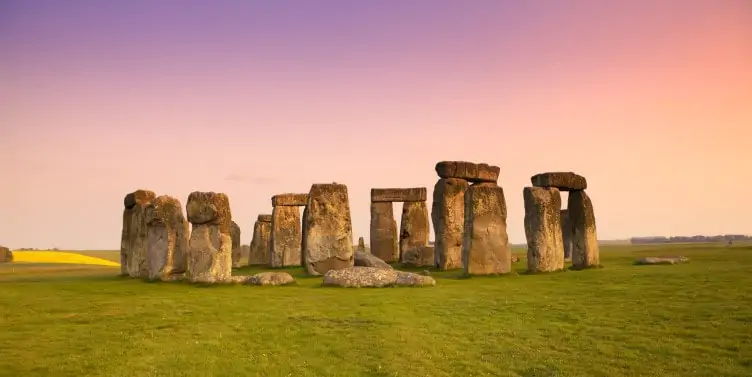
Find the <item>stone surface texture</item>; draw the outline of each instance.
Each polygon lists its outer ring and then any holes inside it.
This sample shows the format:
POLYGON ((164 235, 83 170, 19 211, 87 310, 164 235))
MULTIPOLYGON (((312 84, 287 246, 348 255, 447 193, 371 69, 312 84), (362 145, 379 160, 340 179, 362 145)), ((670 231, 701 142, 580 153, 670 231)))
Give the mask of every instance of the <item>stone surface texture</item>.
POLYGON ((467 180, 454 178, 443 178, 438 180, 434 188, 431 215, 435 236, 435 265, 442 270, 446 270, 462 268, 462 249, 464 226, 464 195, 469 186, 467 180))
POLYGON ((231 223, 231 232, 230 232, 232 243, 232 267, 235 268, 243 267, 248 265, 248 255, 247 250, 241 250, 241 230, 238 224, 234 220, 231 223))
POLYGON ((576 269, 581 269, 600 266, 599 251, 599 247, 597 239, 596 222, 593 206, 591 200, 585 191, 573 191, 569 193, 568 203, 569 223, 571 227, 572 255, 572 266, 576 269))
POLYGON ((560 220, 561 198, 559 190, 555 188, 525 187, 523 191, 524 206, 525 210, 524 225, 528 248, 527 255, 528 271, 532 273, 557 271, 564 268, 564 254, 560 220))
POLYGON ((381 268, 392 269, 393 267, 382 260, 371 254, 365 252, 359 251, 354 252, 354 266, 369 267, 381 268))
POLYGON ((275 268, 280 267, 299 266, 301 262, 301 254, 302 236, 300 211, 298 207, 292 206, 276 206, 273 210, 273 219, 271 229, 271 246, 269 258, 269 266, 275 268))
POLYGON ((371 202, 417 202, 426 201, 427 197, 427 189, 424 187, 418 187, 416 188, 375 188, 371 189, 371 202))
POLYGON ((404 202, 403 207, 400 225, 399 248, 400 257, 399 260, 402 260, 401 256, 413 250, 419 250, 429 244, 430 221, 427 207, 425 201, 419 202, 404 202))
POLYGON ((351 267, 338 270, 331 270, 324 275, 323 281, 323 285, 328 286, 333 286, 357 288, 379 288, 397 286, 435 286, 435 280, 429 276, 425 276, 413 273, 398 271, 390 269, 382 269, 370 267, 351 267))
POLYGON ((587 182, 585 178, 572 172, 549 172, 535 175, 531 177, 531 182, 534 187, 553 187, 558 189, 561 191, 568 191, 585 190, 587 187, 587 182))
POLYGON ((254 222, 254 228, 253 237, 250 246, 249 265, 268 265, 268 259, 270 255, 271 237, 271 222, 259 221, 254 222))
POLYGON ((189 225, 184 216, 182 206, 178 199, 164 195, 156 198, 145 208, 145 220, 147 227, 147 257, 148 279, 170 281, 174 279, 174 275, 182 275, 187 271, 188 259, 189 225))
POLYGON ((133 277, 139 277, 148 278, 149 272, 147 257, 147 230, 145 212, 146 207, 157 197, 153 191, 145 190, 137 190, 126 195, 124 201, 123 224, 121 238, 121 274, 133 277))
POLYGON ((307 202, 308 198, 308 194, 301 194, 288 193, 284 194, 279 194, 272 197, 272 207, 281 206, 305 206, 307 202))
POLYGON ((252 276, 246 280, 246 284, 254 285, 271 286, 275 286, 286 285, 295 283, 294 278, 289 274, 285 272, 263 272, 252 276))
POLYGON ((393 212, 393 204, 390 202, 372 202, 370 206, 370 253, 389 264, 399 260, 399 248, 397 228, 397 224, 393 212))
POLYGON ((189 243, 189 254, 188 279, 194 283, 223 283, 231 281, 232 256, 231 215, 229 199, 225 193, 205 192, 192 192, 189 196, 186 208, 188 221, 193 225, 189 243))
POLYGON ((401 257, 402 259, 402 264, 409 267, 435 267, 435 257, 434 246, 427 245, 420 248, 413 248, 403 253, 401 257))
POLYGON ((483 163, 475 163, 463 161, 442 161, 436 164, 435 169, 436 172, 440 178, 457 178, 472 182, 497 182, 500 170, 499 166, 494 166, 483 163))
POLYGON ((565 261, 571 260, 572 256, 572 240, 573 232, 569 218, 569 213, 567 209, 565 209, 560 211, 561 224, 563 244, 564 244, 564 257, 565 261))
POLYGON ((503 274, 511 272, 511 248, 508 241, 507 226, 507 208, 503 188, 496 186, 480 186, 472 185, 465 193, 465 206, 464 235, 462 253, 464 270, 465 274, 480 275, 503 274))
POLYGON ((337 270, 353 266, 354 260, 352 227, 348 191, 345 185, 334 183, 330 184, 313 184, 310 190, 305 223, 305 263, 308 273, 312 275, 319 275, 324 274, 331 270, 337 270))

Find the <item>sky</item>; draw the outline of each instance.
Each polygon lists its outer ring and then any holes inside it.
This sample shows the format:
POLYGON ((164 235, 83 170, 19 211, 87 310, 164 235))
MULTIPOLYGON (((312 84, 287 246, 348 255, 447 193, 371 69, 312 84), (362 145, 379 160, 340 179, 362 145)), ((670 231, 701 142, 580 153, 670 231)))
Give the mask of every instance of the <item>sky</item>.
MULTIPOLYGON (((119 249, 124 195, 136 189, 147 189, 185 201, 192 190, 228 193, 234 220, 242 227, 242 242, 249 244, 256 215, 270 212, 272 194, 308 192, 312 183, 338 182, 348 185, 354 239, 368 237, 371 187, 427 187, 430 195, 438 178, 433 167, 440 160, 483 162, 499 166, 508 208, 508 232, 511 242, 524 243, 522 191, 536 172, 572 171, 587 177, 600 239, 622 239, 632 236, 752 233, 752 2, 745 0, 585 0, 529 2, 507 0, 315 1, 147 1, 22 1, 0 0, 0 244, 13 248, 119 249)), ((402 205, 394 204, 398 222, 402 205)))

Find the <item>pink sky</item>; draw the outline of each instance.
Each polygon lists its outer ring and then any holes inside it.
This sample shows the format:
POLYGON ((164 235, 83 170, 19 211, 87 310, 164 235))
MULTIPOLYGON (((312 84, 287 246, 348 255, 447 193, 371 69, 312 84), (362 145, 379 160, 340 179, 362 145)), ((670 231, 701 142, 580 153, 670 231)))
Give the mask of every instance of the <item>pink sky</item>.
POLYGON ((0 244, 12 247, 111 249, 119 248, 124 194, 141 187, 179 198, 184 205, 190 191, 219 191, 230 195, 233 218, 243 229, 242 242, 249 244, 256 215, 271 212, 271 195, 287 192, 307 192, 312 183, 337 181, 348 185, 354 235, 368 237, 370 188, 428 186, 430 195, 437 177, 432 167, 439 160, 464 160, 499 165, 508 205, 508 230, 511 242, 524 242, 522 190, 533 174, 546 171, 574 171, 587 177, 596 212, 599 239, 648 235, 752 233, 752 143, 752 3, 744 0, 702 1, 554 1, 529 5, 515 1, 428 1, 363 3, 331 0, 326 2, 182 2, 4 1, 0 7, 0 167, 0 244))

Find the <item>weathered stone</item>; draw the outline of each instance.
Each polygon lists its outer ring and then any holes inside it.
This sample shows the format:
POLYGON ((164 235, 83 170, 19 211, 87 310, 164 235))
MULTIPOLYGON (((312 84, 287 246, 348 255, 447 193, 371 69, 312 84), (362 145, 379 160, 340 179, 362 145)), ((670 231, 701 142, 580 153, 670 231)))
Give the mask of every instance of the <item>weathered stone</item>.
POLYGON ((252 265, 267 265, 270 252, 271 242, 271 222, 257 221, 254 224, 254 229, 253 236, 250 247, 249 264, 252 265))
POLYGON ((565 261, 572 260, 572 240, 573 232, 569 218, 569 213, 566 209, 560 211, 561 224, 563 244, 564 244, 564 257, 565 261))
POLYGON ((581 269, 598 266, 600 265, 599 252, 594 211, 591 200, 585 191, 573 191, 569 193, 568 203, 569 223, 571 228, 572 254, 572 266, 576 269, 581 269))
POLYGON ((357 246, 356 251, 363 252, 365 253, 366 251, 365 242, 363 237, 359 237, 357 246))
POLYGON ((288 193, 284 194, 279 194, 272 197, 272 207, 281 206, 305 206, 307 202, 308 198, 308 194, 301 194, 288 193))
POLYGON ((164 195, 156 198, 145 208, 145 220, 147 227, 147 258, 148 278, 154 280, 173 281, 175 275, 182 275, 187 271, 188 259, 189 225, 184 216, 181 203, 174 197, 164 195))
POLYGON ((348 268, 327 271, 324 275, 323 285, 328 286, 353 287, 357 288, 364 287, 375 287, 373 288, 393 286, 396 282, 397 276, 397 271, 390 269, 386 269, 371 267, 350 267, 348 268))
POLYGON ((456 178, 465 180, 471 182, 497 182, 500 170, 499 166, 494 166, 483 163, 478 164, 464 161, 442 161, 436 164, 435 169, 440 178, 456 178))
POLYGON ((295 283, 294 278, 289 274, 285 272, 263 272, 252 276, 246 280, 246 284, 268 286, 275 286, 286 285, 295 283))
POLYGON ((397 226, 393 213, 393 206, 391 202, 377 202, 371 203, 370 210, 371 217, 370 226, 370 253, 382 260, 388 263, 396 262, 399 258, 397 226))
POLYGON ((647 257, 641 258, 634 262, 634 264, 639 265, 669 265, 685 263, 689 262, 689 259, 683 256, 677 257, 647 257))
POLYGON ((188 275, 190 281, 194 283, 223 283, 231 281, 232 260, 231 216, 229 198, 224 193, 204 192, 192 192, 189 196, 186 207, 188 220, 193 224, 189 245, 189 260, 188 275))
POLYGON ((523 193, 525 211, 524 224, 528 248, 527 255, 528 271, 532 273, 557 271, 563 269, 564 263, 564 253, 560 217, 561 199, 559 190, 555 188, 525 187, 523 193))
POLYGON ((412 248, 402 253, 401 257, 402 259, 401 261, 403 265, 410 267, 431 267, 435 266, 435 259, 434 246, 425 245, 425 246, 418 248, 412 248))
POLYGON ((145 209, 156 196, 154 192, 146 190, 137 190, 132 193, 127 194, 124 199, 123 226, 121 236, 121 274, 133 277, 139 277, 148 278, 149 272, 147 257, 147 230, 145 214, 145 209))
POLYGON ((232 268, 238 268, 248 266, 250 261, 250 251, 251 249, 249 245, 245 244, 241 244, 238 248, 232 250, 232 268))
POLYGON ((413 250, 418 249, 423 249, 429 242, 430 223, 428 211, 425 202, 404 202, 402 211, 400 229, 399 246, 400 256, 413 250))
POLYGON ((561 191, 568 191, 585 190, 587 187, 587 182, 585 178, 572 172, 549 172, 535 175, 531 177, 531 182, 534 187, 553 187, 558 189, 561 191))
POLYGON ((519 257, 516 255, 512 255, 511 258, 511 263, 515 263, 519 262, 519 257))
POLYGON ((278 267, 299 266, 301 262, 301 247, 302 243, 301 218, 299 208, 294 206, 278 206, 273 209, 273 218, 271 230, 271 246, 269 260, 269 266, 274 268, 278 267))
POLYGON ((464 234, 462 253, 464 270, 465 274, 480 275, 503 274, 511 272, 511 248, 508 241, 507 226, 507 208, 503 188, 496 186, 470 186, 465 193, 464 234))
POLYGON ((436 282, 435 279, 429 276, 409 272, 397 271, 397 277, 394 285, 401 286, 412 286, 416 287, 423 286, 435 286, 436 282))
POLYGON ((306 246, 307 232, 305 224, 306 224, 308 215, 308 205, 306 205, 303 210, 301 228, 301 251, 300 256, 301 254, 300 266, 307 266, 306 261, 306 246))
POLYGON ((12 251, 8 248, 3 246, 0 246, 0 263, 8 263, 13 262, 13 255, 12 251))
POLYGON ((231 226, 230 232, 232 243, 232 267, 235 268, 243 267, 248 265, 248 258, 249 256, 247 252, 249 250, 241 250, 241 236, 242 232, 239 226, 236 222, 232 221, 231 226))
POLYGON ((469 183, 464 179, 452 178, 443 178, 438 180, 434 188, 431 216, 435 235, 435 265, 442 270, 462 268, 462 249, 464 226, 464 195, 469 183))
POLYGON ((371 189, 371 202, 422 202, 427 200, 427 189, 424 187, 419 187, 417 188, 375 188, 371 189))
POLYGON ((261 214, 257 216, 257 221, 262 222, 271 223, 272 221, 272 215, 270 214, 261 214))
POLYGON ((306 230, 305 251, 305 262, 308 273, 314 275, 320 275, 332 270, 336 270, 353 266, 354 261, 353 254, 353 237, 348 193, 346 185, 333 183, 333 184, 313 184, 309 193, 308 209, 304 226, 306 230))
POLYGON ((393 267, 382 260, 371 254, 365 252, 359 251, 354 252, 354 266, 368 267, 381 268, 392 269, 393 267))

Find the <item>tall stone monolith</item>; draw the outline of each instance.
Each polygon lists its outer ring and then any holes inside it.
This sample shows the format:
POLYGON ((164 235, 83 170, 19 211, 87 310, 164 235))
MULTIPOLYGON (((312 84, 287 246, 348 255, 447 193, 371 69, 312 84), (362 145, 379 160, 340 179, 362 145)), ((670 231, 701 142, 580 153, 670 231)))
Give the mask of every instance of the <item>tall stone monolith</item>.
POLYGON ((428 211, 425 201, 418 201, 414 202, 404 202, 403 207, 400 224, 400 236, 399 241, 400 261, 404 261, 403 256, 407 255, 416 250, 422 250, 429 243, 430 221, 428 211))
POLYGON ((148 278, 152 280, 170 281, 181 277, 187 271, 188 259, 189 225, 184 216, 182 206, 178 199, 164 195, 153 199, 145 210, 145 219, 147 226, 147 256, 148 278))
POLYGON ((464 234, 462 254, 465 274, 480 275, 503 274, 511 272, 511 248, 508 241, 507 226, 507 209, 503 189, 495 184, 474 184, 469 187, 465 194, 464 234))
POLYGON ((558 188, 530 187, 524 187, 523 194, 525 211, 524 224, 528 248, 527 253, 528 271, 532 273, 557 271, 564 268, 564 248, 561 229, 560 211, 561 207, 561 197, 558 188))
POLYGON ((390 263, 398 261, 399 255, 397 225, 393 212, 393 204, 390 202, 372 202, 370 209, 371 216, 370 219, 370 253, 385 262, 390 263))
POLYGON ((594 211, 591 200, 584 190, 570 191, 568 202, 569 220, 572 231, 572 264, 574 269, 582 269, 592 267, 596 267, 600 265, 599 252, 594 211))
POLYGON ((234 220, 231 223, 232 255, 232 267, 237 268, 247 266, 249 262, 249 248, 242 247, 241 242, 241 237, 242 233, 241 229, 238 224, 234 220))
POLYGON ((188 221, 193 225, 189 245, 189 278, 192 283, 222 283, 231 281, 232 256, 231 215, 229 199, 225 193, 205 192, 192 192, 189 196, 186 208, 188 221))
POLYGON ((133 277, 139 277, 148 278, 149 272, 147 258, 147 230, 145 213, 145 209, 156 197, 154 192, 146 190, 137 190, 126 195, 124 199, 123 225, 121 237, 121 274, 133 277))
POLYGON ((464 194, 468 187, 468 181, 458 178, 443 178, 438 180, 434 188, 431 216, 436 239, 434 249, 437 267, 443 270, 462 268, 462 249, 464 225, 464 194))
POLYGON ((564 247, 564 257, 565 261, 571 260, 572 256, 572 232, 573 232, 569 218, 569 213, 567 209, 565 209, 560 212, 562 236, 564 247))
POLYGON ((274 268, 292 266, 298 266, 301 261, 301 246, 302 242, 300 209, 296 206, 275 206, 272 213, 271 244, 269 260, 269 266, 274 268))
POLYGON ((331 271, 354 266, 353 237, 348 193, 346 185, 333 183, 331 184, 313 184, 310 190, 307 206, 308 211, 304 223, 306 237, 305 244, 305 262, 308 273, 314 275, 321 275, 331 271))
POLYGON ((268 265, 268 259, 270 254, 271 220, 271 215, 259 215, 256 222, 254 224, 254 228, 253 237, 250 246, 249 265, 268 265))

